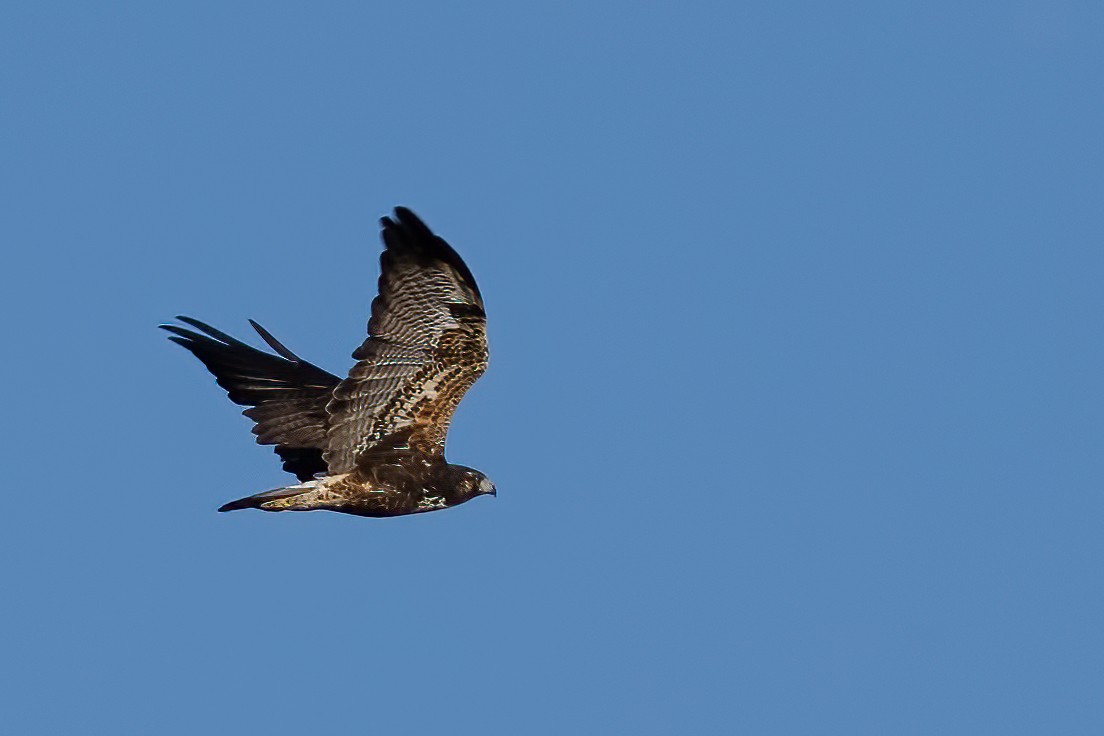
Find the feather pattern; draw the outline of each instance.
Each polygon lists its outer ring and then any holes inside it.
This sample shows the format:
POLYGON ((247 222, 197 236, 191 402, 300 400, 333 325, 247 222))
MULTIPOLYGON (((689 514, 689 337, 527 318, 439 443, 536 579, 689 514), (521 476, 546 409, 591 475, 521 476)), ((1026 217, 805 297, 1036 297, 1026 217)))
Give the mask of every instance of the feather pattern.
POLYGON ((303 360, 255 322, 249 322, 275 354, 260 351, 192 318, 178 317, 187 327, 163 325, 175 341, 197 356, 236 403, 246 405, 259 443, 275 445, 286 470, 295 474, 302 483, 256 494, 222 505, 220 511, 255 508, 267 511, 299 511, 322 509, 372 517, 422 513, 455 506, 477 496, 496 494, 494 485, 480 471, 446 462, 443 447, 454 410, 468 389, 486 369, 488 357, 483 299, 472 275, 457 253, 407 208, 396 207, 393 216, 381 219, 383 246, 378 296, 373 300, 366 339, 352 355, 357 362, 343 380, 303 360))
POLYGON ((160 326, 174 335, 170 339, 192 352, 216 378, 216 382, 225 389, 233 402, 249 407, 242 412, 256 423, 253 430, 259 444, 273 445, 283 461, 284 469, 305 480, 327 470, 322 456, 328 418, 325 407, 340 379, 295 355, 255 322, 250 322, 261 336, 280 355, 273 355, 256 349, 198 320, 180 316, 179 320, 195 329, 191 330, 175 325, 160 326))
POLYGON ((384 246, 378 295, 373 302, 367 340, 352 354, 357 363, 335 390, 327 409, 330 417, 325 457, 330 473, 344 473, 370 461, 373 448, 389 436, 405 432, 413 449, 441 456, 451 416, 466 391, 487 368, 486 321, 482 298, 471 273, 449 245, 431 232, 410 210, 399 207, 394 217, 381 219, 384 246))

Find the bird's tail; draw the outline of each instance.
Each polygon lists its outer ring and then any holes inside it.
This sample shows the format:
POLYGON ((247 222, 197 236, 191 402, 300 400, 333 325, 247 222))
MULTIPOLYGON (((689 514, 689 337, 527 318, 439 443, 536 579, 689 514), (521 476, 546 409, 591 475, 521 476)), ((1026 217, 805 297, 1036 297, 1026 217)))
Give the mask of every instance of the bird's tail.
POLYGON ((305 499, 316 486, 316 481, 311 481, 306 483, 293 486, 279 488, 263 492, 226 503, 218 509, 219 513, 250 508, 255 508, 267 511, 300 510, 306 510, 310 508, 305 499), (305 498, 299 500, 300 495, 305 498))

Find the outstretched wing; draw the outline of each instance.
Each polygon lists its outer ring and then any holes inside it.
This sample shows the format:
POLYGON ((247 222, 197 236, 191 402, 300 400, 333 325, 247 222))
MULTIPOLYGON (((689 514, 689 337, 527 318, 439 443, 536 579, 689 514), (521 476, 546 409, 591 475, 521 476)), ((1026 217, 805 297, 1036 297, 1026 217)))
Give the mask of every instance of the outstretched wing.
POLYGON ((325 457, 331 474, 347 472, 371 458, 372 449, 388 437, 400 432, 409 438, 410 448, 441 456, 451 416, 466 391, 484 371, 488 362, 483 302, 473 276, 458 254, 408 209, 397 206, 393 217, 381 219, 383 243, 378 295, 373 302, 367 340, 352 354, 358 362, 335 390, 328 408, 330 419, 325 457))
POLYGON ((304 481, 327 469, 322 455, 326 444, 327 403, 341 379, 295 355, 255 322, 249 321, 264 340, 278 355, 262 352, 200 321, 182 316, 177 318, 200 332, 173 325, 160 325, 175 336, 168 338, 191 351, 208 368, 233 402, 250 407, 242 412, 256 422, 253 430, 259 444, 274 444, 286 470, 304 481))

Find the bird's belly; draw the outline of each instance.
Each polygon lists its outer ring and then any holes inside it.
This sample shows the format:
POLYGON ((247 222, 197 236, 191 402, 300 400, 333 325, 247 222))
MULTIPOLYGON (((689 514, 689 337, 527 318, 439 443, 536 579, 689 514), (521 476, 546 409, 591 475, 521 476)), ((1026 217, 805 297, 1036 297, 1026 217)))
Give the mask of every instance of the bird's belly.
POLYGON ((420 507, 423 494, 407 490, 376 486, 370 483, 356 483, 347 481, 332 489, 332 494, 327 500, 328 507, 336 511, 364 516, 383 517, 404 515, 427 510, 420 507))

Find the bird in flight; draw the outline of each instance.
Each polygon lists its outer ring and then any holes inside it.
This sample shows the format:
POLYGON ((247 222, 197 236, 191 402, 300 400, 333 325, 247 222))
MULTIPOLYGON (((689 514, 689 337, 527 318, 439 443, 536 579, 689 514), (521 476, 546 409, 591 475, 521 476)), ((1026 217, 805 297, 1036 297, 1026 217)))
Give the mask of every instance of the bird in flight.
POLYGON ((357 361, 344 380, 298 357, 257 323, 249 322, 275 354, 258 350, 196 319, 176 318, 193 329, 170 324, 160 326, 204 364, 233 402, 249 407, 242 412, 254 422, 258 443, 274 445, 285 469, 301 482, 226 503, 218 511, 255 508, 267 511, 327 510, 370 517, 400 516, 452 507, 481 495, 496 495, 495 487, 482 472, 445 461, 444 444, 451 417, 464 394, 486 369, 488 358, 484 304, 473 275, 454 249, 405 207, 396 207, 392 216, 382 218, 381 273, 367 328, 368 337, 351 355, 357 361))

